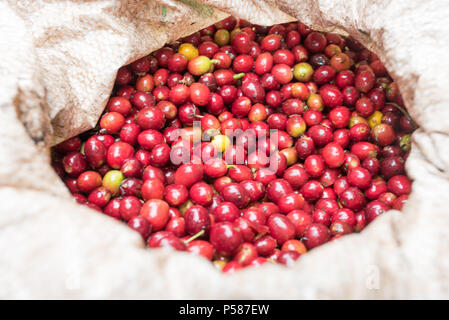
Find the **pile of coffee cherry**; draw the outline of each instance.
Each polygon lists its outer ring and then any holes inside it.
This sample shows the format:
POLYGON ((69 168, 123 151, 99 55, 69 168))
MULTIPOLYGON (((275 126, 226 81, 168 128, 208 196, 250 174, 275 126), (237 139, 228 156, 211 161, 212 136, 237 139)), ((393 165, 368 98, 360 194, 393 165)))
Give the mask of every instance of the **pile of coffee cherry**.
POLYGON ((52 165, 63 180, 77 202, 126 223, 141 235, 150 248, 166 247, 195 254, 210 260, 224 273, 269 262, 290 265, 309 250, 345 235, 360 231, 377 217, 392 208, 400 210, 411 192, 411 183, 403 168, 411 146, 411 133, 417 127, 404 107, 397 84, 391 79, 379 58, 353 39, 332 33, 315 32, 300 22, 264 27, 231 17, 175 42, 118 70, 113 93, 96 128, 59 144, 52 149, 52 165))

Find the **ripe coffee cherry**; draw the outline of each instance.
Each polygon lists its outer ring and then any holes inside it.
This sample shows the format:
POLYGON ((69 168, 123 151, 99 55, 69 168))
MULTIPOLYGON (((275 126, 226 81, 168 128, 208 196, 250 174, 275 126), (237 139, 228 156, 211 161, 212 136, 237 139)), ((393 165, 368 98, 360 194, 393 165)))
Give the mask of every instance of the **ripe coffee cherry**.
POLYGON ((237 206, 239 208, 243 208, 245 207, 249 204, 250 198, 246 191, 240 184, 234 183, 230 183, 223 188, 221 192, 222 195, 224 200, 227 201, 231 202, 237 206))
POLYGON ((200 106, 205 106, 208 104, 210 96, 210 91, 208 87, 202 83, 193 83, 190 87, 190 98, 193 103, 200 106))
POLYGON ((70 152, 63 158, 62 162, 65 172, 71 176, 76 177, 79 175, 86 169, 87 165, 85 158, 81 153, 77 152, 70 152))
POLYGON ((190 197, 195 203, 204 206, 208 207, 207 206, 211 205, 212 202, 213 190, 211 186, 204 182, 196 182, 190 189, 190 197))
POLYGON ((144 217, 151 225, 153 231, 159 231, 163 229, 167 223, 169 219, 169 205, 165 201, 158 199, 152 199, 145 202, 140 211, 140 216, 144 217))
POLYGON ((338 144, 336 143, 329 143, 323 148, 322 152, 322 156, 324 161, 329 168, 337 168, 344 164, 344 151, 342 147, 338 144))
POLYGON ((232 223, 228 222, 219 222, 212 225, 210 229, 210 241, 218 253, 225 256, 230 256, 234 254, 243 242, 241 231, 232 223))
POLYGON ((312 223, 305 228, 302 241, 306 246, 308 250, 312 249, 329 241, 330 237, 330 232, 328 228, 322 224, 312 223))
POLYGON ((209 229, 211 223, 209 214, 207 210, 203 206, 199 205, 194 205, 188 208, 184 214, 185 224, 185 229, 188 234, 194 235, 203 230, 207 232, 209 229))
POLYGON ((188 188, 189 188, 195 183, 199 181, 203 178, 203 166, 198 164, 183 164, 175 171, 174 181, 176 184, 180 184, 184 185, 188 188))
POLYGON ((214 209, 213 213, 216 222, 234 222, 240 215, 240 211, 239 209, 234 203, 225 201, 220 204, 214 209))
POLYGON ((295 234, 295 228, 292 222, 288 218, 281 214, 271 214, 267 221, 267 225, 269 228, 270 235, 281 245, 286 241, 294 238, 295 234))
POLYGON ((102 184, 102 179, 101 175, 94 171, 86 171, 79 175, 79 176, 77 180, 77 187, 80 191, 85 193, 89 193, 94 189, 101 186, 102 184))
POLYGON ((153 107, 148 107, 139 111, 137 115, 136 121, 139 126, 144 130, 148 129, 152 129, 159 130, 163 128, 165 123, 165 119, 164 114, 160 109, 153 107))
POLYGON ((407 195, 411 192, 411 182, 406 176, 402 175, 396 175, 389 179, 387 184, 388 190, 398 196, 407 195))
POLYGON ((365 211, 366 219, 367 223, 370 223, 380 215, 384 213, 390 209, 391 208, 384 203, 380 201, 376 200, 373 201, 369 202, 366 206, 365 211))
POLYGON ((339 194, 339 200, 343 207, 350 209, 354 211, 358 211, 362 209, 365 204, 365 198, 361 190, 356 187, 350 187, 345 190, 339 194))
POLYGON ((371 176, 370 172, 366 169, 362 167, 357 167, 350 170, 349 169, 348 176, 348 182, 352 185, 361 189, 365 189, 368 188, 371 182, 371 176))
POLYGON ((302 210, 294 210, 287 214, 287 218, 292 222, 295 227, 295 233, 296 237, 302 237, 303 233, 307 226, 313 222, 312 217, 311 215, 302 210))

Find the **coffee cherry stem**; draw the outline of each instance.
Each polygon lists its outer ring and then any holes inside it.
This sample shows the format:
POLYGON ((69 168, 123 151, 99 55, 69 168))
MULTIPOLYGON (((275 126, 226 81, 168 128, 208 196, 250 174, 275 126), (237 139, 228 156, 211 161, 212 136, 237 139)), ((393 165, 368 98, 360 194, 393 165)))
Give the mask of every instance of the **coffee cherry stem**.
POLYGON ((205 232, 204 228, 203 230, 200 231, 188 239, 183 241, 185 242, 183 243, 187 244, 192 241, 202 236, 205 232))
POLYGON ((233 78, 237 80, 243 78, 245 75, 245 73, 237 73, 239 74, 235 74, 234 73, 233 78))

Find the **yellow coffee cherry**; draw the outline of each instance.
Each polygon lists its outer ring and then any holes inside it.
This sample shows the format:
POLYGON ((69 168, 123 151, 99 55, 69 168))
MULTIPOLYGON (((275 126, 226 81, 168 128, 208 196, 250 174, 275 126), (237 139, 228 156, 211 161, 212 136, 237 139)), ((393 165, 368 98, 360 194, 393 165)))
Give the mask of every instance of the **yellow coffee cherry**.
POLYGON ((404 134, 400 139, 399 143, 399 147, 405 152, 409 151, 411 148, 411 135, 409 134, 404 134))
POLYGON ((217 269, 221 271, 225 266, 226 266, 227 262, 223 260, 215 260, 214 259, 213 264, 217 269))
POLYGON ((219 152, 223 152, 230 146, 231 142, 230 138, 225 135, 215 135, 211 142, 219 152))
POLYGON ((184 214, 190 207, 194 205, 194 204, 190 199, 188 200, 180 206, 177 208, 179 209, 182 216, 184 216, 184 214))
POLYGON ((190 60, 198 56, 199 55, 199 51, 198 50, 193 44, 189 43, 184 43, 180 45, 178 49, 178 53, 182 54, 189 60, 190 60))
POLYGON ((355 125, 361 123, 365 123, 363 124, 369 125, 368 120, 366 118, 359 116, 352 116, 350 119, 349 124, 349 128, 353 127, 355 125))
POLYGON ((230 36, 231 41, 236 34, 241 32, 241 29, 239 28, 235 28, 235 29, 231 31, 230 36))
POLYGON ((216 31, 214 35, 214 42, 218 44, 220 46, 224 46, 228 44, 230 40, 230 34, 228 30, 224 29, 220 29, 216 31))
POLYGON ((373 114, 368 117, 368 122, 370 127, 373 128, 377 125, 381 123, 383 115, 382 112, 378 111, 375 111, 373 114))
POLYGON ((294 66, 293 74, 295 79, 301 82, 305 82, 309 81, 312 77, 314 71, 312 66, 309 64, 305 62, 300 62, 294 66))
POLYGON ((286 158, 287 162, 287 166, 294 165, 292 164, 297 163, 298 159, 298 155, 295 148, 293 147, 289 147, 280 151, 280 153, 284 154, 284 155, 286 158))
POLYGON ((124 177, 123 173, 119 170, 109 170, 104 176, 102 182, 103 187, 104 187, 110 191, 112 195, 114 195, 118 194, 120 185, 124 179, 124 177))

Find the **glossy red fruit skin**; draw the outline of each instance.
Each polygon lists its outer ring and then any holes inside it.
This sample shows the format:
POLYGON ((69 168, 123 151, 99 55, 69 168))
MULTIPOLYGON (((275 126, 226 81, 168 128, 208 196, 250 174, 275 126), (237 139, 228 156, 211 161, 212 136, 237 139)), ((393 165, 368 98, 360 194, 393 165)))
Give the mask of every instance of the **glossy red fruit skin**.
POLYGON ((119 189, 120 191, 120 195, 123 196, 131 196, 141 197, 141 192, 142 180, 134 178, 129 178, 124 180, 121 184, 119 189))
POLYGON ((238 249, 243 242, 243 238, 241 232, 233 223, 227 222, 219 222, 212 225, 210 229, 210 241, 213 246, 218 253, 225 256, 232 256, 238 249))
POLYGON ((328 116, 332 123, 335 128, 339 129, 344 128, 348 126, 350 120, 351 114, 350 110, 346 107, 342 106, 337 106, 330 111, 328 116))
POLYGON ((141 189, 142 197, 146 202, 146 200, 155 199, 163 199, 164 193, 164 186, 163 182, 159 179, 148 179, 144 181, 144 182, 141 189))
POLYGON ((246 73, 251 71, 253 67, 254 63, 254 59, 249 55, 245 54, 242 54, 233 59, 233 69, 235 73, 246 73))
POLYGON ((234 222, 240 215, 240 211, 238 207, 234 204, 231 202, 225 201, 220 204, 213 210, 213 214, 216 222, 234 222))
POLYGON ((153 231, 159 231, 163 229, 166 225, 169 219, 169 205, 165 201, 158 199, 153 199, 146 201, 142 207, 140 212, 140 216, 144 217, 146 219, 150 222, 153 231))
POLYGON ((203 240, 193 240, 187 244, 187 252, 195 254, 203 257, 209 260, 212 260, 214 253, 214 249, 211 243, 210 242, 203 240))
POLYGON ((340 208, 337 201, 333 199, 326 199, 322 198, 316 202, 315 207, 316 209, 320 209, 325 211, 332 215, 340 208))
POLYGON ((123 115, 117 112, 109 112, 105 114, 104 114, 100 120, 100 127, 105 130, 110 134, 118 133, 125 123, 125 119, 123 115))
POLYGON ((108 165, 112 168, 116 169, 120 169, 123 163, 126 159, 132 158, 134 154, 134 150, 132 146, 130 144, 123 142, 118 141, 113 144, 108 148, 106 158, 108 165))
POLYGON ((373 141, 374 141, 379 145, 383 147, 393 143, 395 139, 395 134, 394 130, 390 125, 383 123, 377 125, 371 130, 371 134, 373 141))
POLYGON ((244 80, 242 83, 241 89, 244 96, 250 98, 252 103, 262 103, 265 97, 265 92, 261 85, 259 81, 248 79, 249 80, 244 80))
POLYGON ((388 190, 398 196, 407 195, 411 192, 411 181, 406 176, 402 175, 396 175, 389 179, 387 185, 388 190))
POLYGON ((236 261, 242 265, 244 267, 249 265, 253 260, 257 258, 258 254, 257 253, 256 247, 252 244, 247 242, 242 243, 242 244, 237 252, 234 257, 234 261, 236 261))
POLYGON ((126 221, 130 221, 129 220, 137 217, 140 213, 140 212, 142 205, 141 201, 136 197, 134 196, 127 196, 120 200, 120 206, 119 210, 121 218, 126 221))
POLYGON ((370 70, 364 70, 357 73, 356 72, 355 83, 355 87, 360 91, 364 93, 366 93, 371 90, 374 86, 375 81, 375 77, 374 73, 370 70))
POLYGON ((288 267, 292 267, 293 266, 295 261, 300 257, 300 253, 299 252, 290 250, 291 251, 285 251, 281 252, 278 258, 277 257, 277 262, 284 265, 288 267))
POLYGON ((77 183, 76 185, 80 192, 89 193, 94 189, 101 186, 102 184, 102 178, 100 174, 95 171, 85 171, 79 175, 77 179, 77 183))
POLYGON ((350 184, 361 189, 365 189, 369 187, 371 182, 371 176, 370 172, 366 169, 362 167, 357 167, 348 171, 348 176, 347 174, 349 184, 350 184))
POLYGON ((291 193, 286 195, 281 198, 280 199, 277 204, 278 204, 279 209, 285 214, 286 214, 294 210, 302 209, 304 205, 304 199, 300 194, 293 192, 291 193))
POLYGON ((361 190, 356 187, 349 187, 338 195, 339 200, 343 207, 350 209, 354 211, 358 211, 362 209, 366 202, 365 197, 361 191, 361 190))
POLYGON ((325 168, 325 164, 322 156, 318 155, 310 155, 305 159, 304 163, 304 167, 308 175, 312 177, 316 178, 322 175, 323 171, 325 168))
POLYGON ((236 261, 231 261, 226 264, 226 265, 222 270, 223 273, 226 273, 230 274, 234 273, 238 270, 242 269, 243 267, 241 264, 236 261))
POLYGON ((236 183, 231 183, 227 185, 222 189, 221 194, 222 195, 224 200, 227 201, 234 203, 238 208, 243 208, 247 206, 249 204, 250 198, 246 191, 240 184, 236 183))
POLYGON ((77 136, 70 138, 60 143, 54 147, 55 149, 56 150, 61 153, 66 153, 71 152, 78 151, 81 146, 81 139, 77 136))
POLYGON ((265 187, 263 183, 259 181, 249 180, 243 180, 240 184, 245 190, 247 193, 250 199, 250 203, 252 203, 261 200, 265 194, 265 187))
POLYGON ((262 50, 268 51, 272 52, 279 49, 281 46, 281 40, 282 38, 278 35, 274 34, 270 34, 263 38, 261 42, 260 41, 260 46, 262 50))
POLYGON ((376 157, 378 152, 376 146, 369 142, 358 142, 354 144, 353 144, 351 148, 351 152, 354 154, 362 161, 369 157, 376 157))
POLYGON ((333 143, 331 142, 325 146, 321 152, 321 153, 323 157, 324 161, 329 168, 338 168, 342 166, 343 165, 345 156, 343 148, 337 143, 333 143))
POLYGON ((356 223, 357 223, 355 214, 352 210, 345 208, 336 211, 332 216, 332 223, 336 223, 334 222, 339 221, 346 223, 351 227, 355 227, 356 223))
POLYGON ((159 130, 163 128, 165 123, 165 117, 163 111, 155 107, 147 107, 140 110, 137 115, 136 121, 139 126, 144 130, 149 129, 159 130))
POLYGON ((172 233, 168 231, 160 231, 155 233, 148 238, 147 243, 150 248, 159 248, 163 247, 170 248, 174 249, 178 251, 185 251, 186 247, 183 241, 182 241, 178 238, 172 233))
POLYGON ((328 227, 331 221, 331 214, 321 209, 315 209, 312 214, 313 222, 315 223, 319 223, 328 227))
POLYGON ((188 234, 193 235, 204 229, 207 233, 211 224, 210 216, 206 208, 200 205, 194 205, 187 209, 184 215, 185 223, 185 229, 188 234))
POLYGON ((293 188, 291 186, 286 180, 281 179, 277 179, 270 182, 267 187, 267 195, 269 199, 275 203, 276 203, 284 196, 293 192, 293 188))
MULTIPOLYGON (((323 147, 332 141, 333 136, 332 131, 331 129, 323 125, 315 125, 310 128, 307 132, 310 137, 313 141, 315 146, 319 147, 323 147)), ((297 150, 298 152, 298 147, 297 150)))
POLYGON ((193 83, 190 87, 190 98, 193 103, 200 106, 205 106, 208 104, 210 96, 210 91, 208 87, 205 84, 201 83, 193 83))
POLYGON ((139 134, 137 139, 140 146, 145 149, 150 151, 152 150, 154 146, 164 143, 165 138, 164 137, 161 133, 155 130, 151 129, 147 130, 144 130, 139 134))
POLYGON ((305 169, 300 165, 296 164, 286 169, 283 175, 283 179, 285 179, 291 185, 293 189, 298 189, 304 185, 307 181, 309 177, 305 169))
POLYGON ((321 245, 329 241, 330 237, 330 233, 329 229, 325 226, 321 224, 312 223, 306 227, 303 234, 303 238, 302 240, 303 242, 309 250, 321 245))
POLYGON ((151 226, 149 222, 144 218, 142 217, 136 217, 131 219, 130 219, 127 224, 132 229, 136 231, 141 235, 144 240, 148 239, 151 233, 151 226))
POLYGON ((291 221, 284 215, 275 213, 269 216, 266 223, 269 228, 269 232, 272 237, 276 240, 278 244, 282 245, 286 241, 294 238, 296 233, 295 227, 291 221))
POLYGON ((322 99, 325 106, 329 108, 332 108, 343 105, 343 95, 337 86, 328 84, 324 84, 320 89, 319 93, 322 99))
POLYGON ((189 197, 189 193, 187 188, 183 185, 177 184, 170 184, 165 187, 164 194, 164 199, 168 204, 172 206, 177 207, 183 204, 187 201, 189 197))
MULTIPOLYGON (((103 212, 107 215, 115 219, 119 220, 121 219, 120 210, 120 205, 121 199, 115 198, 116 199, 111 199, 105 207, 104 206, 103 212)), ((85 201, 83 203, 87 202, 87 199, 85 199, 85 201)))
POLYGON ((308 34, 304 41, 304 45, 309 51, 313 53, 317 53, 322 51, 324 50, 327 43, 325 36, 318 32, 312 31, 312 32, 308 34))
POLYGON ((103 187, 99 187, 90 192, 88 196, 88 202, 96 205, 101 208, 105 207, 111 198, 111 194, 110 191, 103 187))
POLYGON ((391 208, 384 203, 378 200, 373 200, 366 205, 365 209, 366 223, 370 223, 379 216, 384 213, 390 209, 391 208))
POLYGON ((377 178, 372 180, 370 185, 365 191, 366 198, 372 200, 378 199, 380 195, 386 192, 387 192, 387 185, 384 180, 380 178, 377 178))
POLYGON ((188 164, 183 164, 176 170, 174 178, 175 184, 180 184, 184 185, 188 188, 189 188, 195 183, 200 181, 203 177, 203 166, 199 164, 194 164, 190 163, 188 164))
POLYGON ((277 243, 275 239, 271 236, 269 235, 265 235, 255 241, 254 244, 256 248, 258 255, 263 256, 265 257, 269 255, 276 249, 277 243))
POLYGON ((319 67, 314 71, 313 78, 314 82, 319 85, 323 85, 330 82, 334 79, 336 74, 335 69, 328 65, 323 65, 319 67))
POLYGON ((314 201, 319 199, 322 195, 324 189, 323 187, 318 181, 314 180, 310 180, 302 186, 300 190, 301 194, 302 194, 306 201, 314 201))
POLYGON ((367 158, 362 162, 362 167, 368 170, 372 177, 376 177, 380 170, 380 162, 377 158, 371 157, 367 158))
POLYGON ((120 140, 129 144, 133 145, 137 143, 137 139, 140 132, 140 128, 137 124, 133 123, 127 123, 121 128, 120 135, 120 140))
POLYGON ((190 188, 189 195, 190 193, 190 199, 192 199, 196 204, 201 205, 206 207, 210 205, 211 205, 212 201, 213 191, 212 187, 208 184, 204 182, 201 181, 196 183, 190 188))
POLYGON ((71 152, 64 156, 64 157, 62 161, 63 166, 66 173, 73 177, 77 177, 79 175, 86 169, 87 165, 87 163, 85 157, 79 152, 71 152))
POLYGON ((248 34, 244 32, 239 32, 232 38, 231 42, 233 47, 237 52, 241 54, 245 54, 249 52, 251 47, 250 48, 251 40, 248 34))
POLYGON ((255 72, 259 75, 263 75, 264 74, 269 73, 273 65, 273 57, 269 52, 265 52, 265 53, 260 54, 255 61, 254 68, 255 72))
POLYGON ((407 203, 409 195, 402 195, 395 199, 393 203, 392 208, 396 210, 402 210, 402 207, 407 203))
POLYGON ((142 169, 143 167, 141 163, 137 158, 133 157, 133 158, 126 159, 123 163, 120 169, 120 170, 123 174, 126 177, 140 177, 142 173, 142 169))

